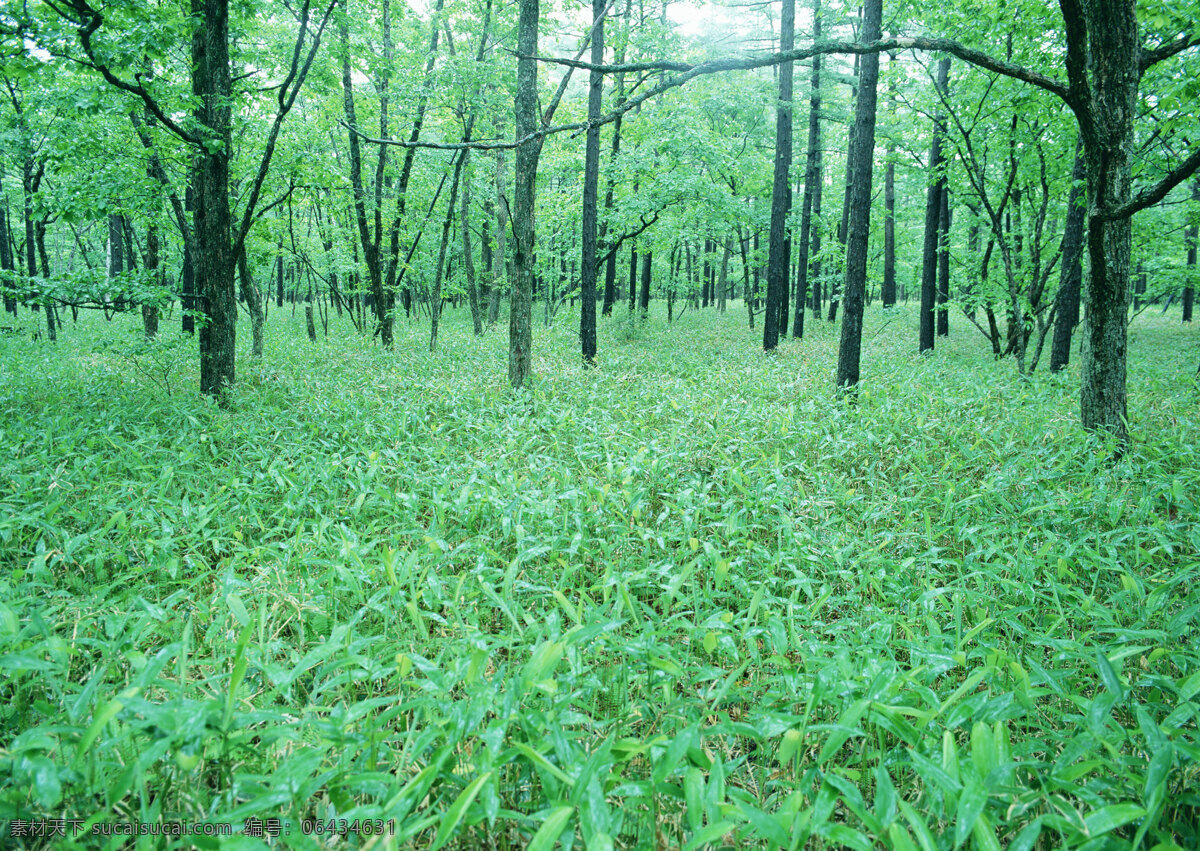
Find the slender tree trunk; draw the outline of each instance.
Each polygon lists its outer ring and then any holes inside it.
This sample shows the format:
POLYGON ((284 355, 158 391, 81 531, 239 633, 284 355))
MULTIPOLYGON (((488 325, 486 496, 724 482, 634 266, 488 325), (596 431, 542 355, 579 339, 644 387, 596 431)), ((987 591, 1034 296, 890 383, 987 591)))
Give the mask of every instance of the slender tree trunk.
MULTIPOLYGON (((456 159, 447 211, 443 224, 442 233, 431 298, 431 327, 429 349, 431 353, 436 351, 439 326, 442 308, 442 286, 447 254, 456 208, 457 196, 464 163, 469 149, 464 149, 456 159)), ((471 134, 468 128, 467 135, 471 134)))
MULTIPOLYGON (((2 189, 0 189, 0 271, 7 272, 15 271, 15 267, 10 236, 8 212, 2 189)), ((17 313, 17 298, 6 289, 4 293, 4 310, 15 317, 17 313)))
MULTIPOLYGON (((195 314, 197 310, 196 299, 195 263, 193 258, 191 246, 193 241, 184 239, 182 253, 181 286, 181 332, 192 336, 195 332, 195 314)), ((191 179, 185 191, 185 211, 194 218, 194 191, 191 179)))
MULTIPOLYGON (((597 355, 596 301, 597 255, 597 215, 600 142, 600 127, 592 123, 586 133, 580 269, 581 279, 580 293, 581 301, 580 321, 582 358, 586 366, 595 365, 597 355)), ((606 0, 593 0, 593 24, 591 48, 592 63, 599 65, 604 62, 604 16, 607 5, 606 0)), ((588 118, 591 123, 597 121, 601 115, 603 74, 593 70, 589 76, 588 118)), ((611 301, 606 299, 606 308, 611 310, 611 301)))
MULTIPOLYGON (((819 192, 820 170, 820 150, 821 140, 819 115, 821 106, 820 78, 821 55, 812 58, 812 66, 806 166, 800 228, 798 267, 793 334, 795 338, 803 338, 805 311, 809 297, 809 282, 810 248, 812 236, 812 221, 815 196, 819 192)), ((822 16, 820 0, 816 0, 814 7, 813 40, 819 43, 822 35, 822 16)))
POLYGON ((1084 191, 1086 171, 1081 142, 1077 142, 1072 184, 1067 201, 1067 213, 1062 240, 1060 267, 1060 283, 1056 299, 1054 334, 1052 338, 1050 368, 1051 372, 1059 371, 1069 364, 1072 334, 1079 321, 1080 305, 1080 293, 1083 271, 1082 265, 1083 233, 1086 209, 1084 205, 1084 191))
POLYGON ((651 285, 652 257, 652 251, 645 251, 642 255, 642 271, 641 284, 640 307, 641 313, 643 318, 647 318, 649 309, 651 285))
MULTIPOLYGON (((238 257, 238 269, 243 299, 246 301, 251 318, 252 346, 252 359, 261 360, 263 356, 263 343, 265 318, 262 298, 250 275, 244 246, 238 257)), ((310 337, 315 340, 315 331, 310 337)), ((311 285, 309 301, 311 305, 311 285)), ((311 306, 307 310, 311 316, 311 306)))
POLYGON ((483 332, 483 321, 477 277, 470 234, 469 218, 471 174, 470 169, 470 150, 464 150, 463 157, 465 174, 462 179, 462 189, 460 227, 462 236, 464 269, 466 276, 468 301, 472 319, 474 336, 481 336, 483 332))
POLYGON ((504 150, 496 150, 495 180, 496 190, 496 245, 493 255, 492 277, 493 281, 488 310, 488 326, 493 326, 498 322, 501 296, 503 290, 508 282, 507 263, 507 239, 509 212, 506 190, 506 168, 504 150))
POLYGON ((938 306, 937 317, 937 336, 949 336, 948 310, 945 305, 949 302, 950 274, 949 236, 951 217, 948 188, 943 186, 940 203, 939 232, 937 302, 938 306))
POLYGON ((637 286, 638 256, 637 250, 635 244, 631 244, 629 268, 629 283, 628 306, 631 314, 635 308, 637 286))
POLYGON ((731 251, 731 247, 730 240, 726 237, 724 244, 720 271, 718 281, 718 306, 719 312, 724 313, 726 309, 728 282, 728 270, 731 251))
MULTIPOLYGON (((934 130, 929 161, 929 169, 922 270, 919 353, 934 350, 937 267, 941 212, 941 195, 945 182, 942 166, 942 140, 945 130, 942 116, 937 114, 934 121, 934 130)), ((947 88, 950 62, 949 56, 939 61, 937 87, 943 91, 947 88)))
MULTIPOLYGON (((867 269, 874 152, 879 58, 878 53, 863 55, 856 107, 854 144, 851 150, 852 167, 855 180, 847 242, 845 287, 844 296, 845 308, 841 334, 836 385, 841 392, 852 391, 859 381, 862 327, 867 269)), ((866 43, 881 38, 882 20, 882 0, 866 0, 861 38, 866 43)))
MULTIPOLYGON (((776 138, 768 256, 767 291, 763 343, 764 351, 771 352, 777 347, 780 334, 780 308, 784 295, 785 282, 789 272, 786 248, 787 234, 787 219, 790 208, 791 194, 790 172, 792 157, 792 124, 793 62, 784 62, 779 67, 779 101, 776 117, 776 138)), ((782 0, 781 35, 781 51, 791 51, 794 45, 795 0, 782 0)))
MULTIPOLYGON (((884 275, 881 294, 883 308, 893 307, 896 302, 895 249, 895 147, 893 139, 889 136, 887 146, 885 181, 885 216, 884 275)), ((892 78, 889 84, 889 97, 890 112, 894 115, 896 111, 896 92, 895 75, 891 74, 892 78)), ((889 53, 889 69, 896 63, 897 53, 889 53)))
MULTIPOLYGON (((1187 233, 1187 264, 1189 271, 1188 283, 1183 294, 1183 322, 1188 323, 1193 322, 1193 306, 1194 302, 1195 278, 1197 270, 1197 244, 1200 240, 1200 224, 1193 224, 1187 233)), ((1200 200, 1200 178, 1193 180, 1191 196, 1195 206, 1200 200)))
MULTIPOLYGON (((157 226, 152 219, 147 229, 146 240, 146 267, 158 287, 163 284, 160 266, 160 246, 157 226)), ((141 304, 144 334, 147 340, 153 339, 158 335, 159 317, 159 306, 157 301, 141 304)))

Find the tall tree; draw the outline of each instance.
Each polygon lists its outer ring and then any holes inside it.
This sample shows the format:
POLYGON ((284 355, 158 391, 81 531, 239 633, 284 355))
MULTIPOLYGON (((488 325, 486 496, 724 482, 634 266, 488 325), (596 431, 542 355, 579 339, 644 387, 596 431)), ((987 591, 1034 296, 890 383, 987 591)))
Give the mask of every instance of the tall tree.
POLYGON ((532 340, 532 293, 534 270, 534 209, 537 166, 543 138, 534 134, 538 127, 537 68, 536 58, 539 20, 539 0, 519 0, 519 16, 517 40, 517 87, 515 97, 515 136, 518 144, 516 149, 513 221, 515 279, 511 289, 508 375, 511 386, 516 389, 524 387, 530 376, 532 340))
POLYGON ((946 306, 949 300, 950 288, 950 251, 949 240, 951 217, 949 186, 943 185, 941 193, 939 219, 938 277, 937 288, 937 336, 949 336, 949 312, 946 306))
MULTIPOLYGON (((791 198, 790 170, 792 157, 792 120, 793 62, 783 62, 779 68, 779 101, 776 117, 776 139, 768 257, 767 295, 763 326, 764 330, 763 343, 764 350, 770 352, 777 348, 779 335, 780 307, 784 297, 785 280, 789 273, 786 245, 787 237, 787 222, 791 198)), ((791 51, 794 45, 795 0, 783 0, 780 41, 782 52, 791 51)))
POLYGON ((1189 229, 1186 237, 1187 247, 1187 255, 1188 279, 1183 296, 1183 322, 1188 323, 1192 322, 1193 316, 1194 293, 1196 285, 1197 259, 1197 244, 1200 240, 1200 179, 1193 181, 1191 195, 1193 203, 1193 223, 1189 229))
POLYGON ((192 185, 195 196, 193 260, 199 294, 207 320, 200 330, 200 391, 223 400, 235 376, 236 303, 234 277, 237 257, 254 222, 283 123, 291 111, 319 49, 321 36, 338 0, 331 0, 323 13, 314 17, 311 0, 306 0, 294 11, 299 27, 284 80, 276 89, 276 106, 255 171, 247 186, 241 219, 235 228, 231 207, 230 166, 232 151, 232 84, 228 0, 191 0, 191 84, 193 99, 192 123, 187 127, 176 120, 173 108, 164 108, 149 87, 140 67, 130 82, 118 64, 130 54, 125 45, 116 50, 104 34, 105 15, 86 0, 65 0, 52 6, 58 14, 75 24, 88 64, 100 73, 110 85, 139 97, 163 127, 192 147, 192 185))
MULTIPOLYGON (((596 123, 601 115, 603 74, 597 70, 592 70, 589 75, 588 118, 590 123, 586 134, 580 271, 581 277, 580 298, 581 345, 583 361, 588 366, 595 365, 597 353, 596 304, 597 254, 597 214, 599 167, 600 127, 596 123)), ((592 0, 593 19, 591 49, 592 62, 598 65, 604 62, 604 17, 608 0, 592 0)), ((606 296, 606 307, 611 311, 611 300, 606 296)))
MULTIPOLYGON (((884 243, 884 273, 881 294, 883 308, 894 306, 896 301, 895 253, 895 140, 889 135, 887 145, 884 198, 885 202, 884 243)), ((889 113, 895 116, 896 88, 895 63, 898 55, 894 51, 889 54, 889 113)))
MULTIPOLYGON (((863 55, 855 117, 855 144, 851 150, 852 164, 855 181, 847 242, 844 300, 845 304, 840 343, 836 385, 841 391, 850 391, 858 384, 860 368, 861 339, 867 268, 875 134, 879 58, 877 52, 863 55)), ((866 0, 861 38, 868 43, 880 39, 882 27, 882 0, 866 0)))
MULTIPOLYGON (((943 164, 942 144, 945 132, 944 119, 940 112, 934 116, 934 128, 928 165, 928 182, 923 251, 919 337, 919 352, 931 351, 934 347, 938 246, 940 241, 942 196, 946 182, 943 164)), ((946 56, 939 61, 936 86, 943 94, 947 88, 950 57, 946 56)))

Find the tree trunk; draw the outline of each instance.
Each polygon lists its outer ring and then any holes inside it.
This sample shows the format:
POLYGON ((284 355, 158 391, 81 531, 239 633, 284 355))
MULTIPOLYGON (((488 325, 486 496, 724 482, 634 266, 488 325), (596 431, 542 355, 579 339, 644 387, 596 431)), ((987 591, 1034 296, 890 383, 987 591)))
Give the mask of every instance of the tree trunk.
MULTIPOLYGON (((600 136, 600 127, 592 123, 586 133, 582 222, 580 276, 581 311, 580 316, 582 358, 586 366, 595 365, 597 355, 596 301, 597 257, 597 218, 600 136)), ((593 0, 593 24, 591 50, 591 59, 594 64, 604 64, 604 16, 607 5, 606 0, 593 0)), ((589 77, 588 120, 596 122, 601 116, 603 75, 597 71, 591 71, 589 77)), ((605 309, 611 311, 611 301, 606 291, 605 309)))
POLYGON ((470 150, 464 150, 463 155, 465 173, 462 179, 462 187, 460 228, 462 236, 464 269, 466 278, 468 300, 473 326, 474 336, 481 336, 483 332, 483 323, 476 271, 470 235, 469 218, 470 194, 470 150))
MULTIPOLYGON (((1193 321, 1193 310, 1195 283, 1195 278, 1197 270, 1197 244, 1200 239, 1200 224, 1193 224, 1189 230, 1186 238, 1187 246, 1187 265, 1189 272, 1188 284, 1183 292, 1183 322, 1188 323, 1193 321)), ((1200 178, 1193 181, 1191 194, 1195 207, 1200 201, 1200 178)))
POLYGON ((535 238, 534 213, 536 173, 542 137, 532 137, 539 124, 536 56, 538 37, 539 0, 519 0, 517 87, 515 98, 515 138, 521 141, 516 150, 513 225, 515 242, 514 261, 516 276, 511 295, 508 375, 513 389, 523 388, 529 379, 531 368, 532 330, 531 325, 535 238))
MULTIPOLYGON (((894 306, 896 301, 895 254, 895 144, 889 135, 887 146, 887 156, 885 177, 884 266, 884 274, 881 295, 882 307, 887 308, 894 306)), ((894 73, 889 86, 891 114, 895 114, 896 87, 894 73)), ((893 52, 889 56, 889 69, 896 63, 897 54, 893 52)))
MULTIPOLYGON (((851 165, 855 179, 847 241, 844 301, 845 305, 840 344, 836 386, 841 392, 852 391, 859 379, 862 327, 867 268, 874 151, 879 58, 876 52, 862 57, 856 109, 854 144, 851 150, 851 165)), ((867 43, 881 38, 882 19, 882 0, 866 0, 861 40, 867 43)))
POLYGON ((651 283, 652 255, 652 251, 645 251, 642 255, 642 269, 640 303, 640 308, 643 319, 648 317, 650 298, 651 283))
MULTIPOLYGON (((934 350, 937 267, 941 212, 941 193, 946 181, 942 170, 942 140, 945 130, 940 112, 935 116, 934 129, 928 168, 929 170, 922 267, 919 353, 934 350)), ((939 61, 937 87, 944 92, 947 86, 950 61, 949 56, 939 61)))
POLYGON ((229 161, 231 146, 231 80, 228 44, 228 0, 192 0, 192 13, 196 23, 192 45, 192 86, 197 105, 194 116, 206 142, 196 147, 194 155, 193 185, 195 190, 194 232, 198 256, 194 257, 197 288, 202 301, 201 308, 207 320, 199 331, 201 393, 223 400, 235 377, 236 327, 237 310, 234 283, 234 259, 230 235, 232 231, 229 189, 229 161))
MULTIPOLYGON (((771 352, 777 347, 780 334, 780 308, 789 267, 786 255, 787 221, 791 198, 790 172, 792 157, 792 124, 793 62, 784 62, 779 67, 779 101, 776 117, 776 138, 768 256, 767 295, 763 326, 763 351, 771 352)), ((781 35, 781 50, 785 52, 794 49, 794 0, 782 0, 781 35)))
MULTIPOLYGON (((252 359, 261 360, 263 356, 263 332, 265 319, 262 298, 249 273, 244 246, 238 257, 238 270, 241 283, 242 295, 247 304, 251 318, 252 344, 252 359)), ((311 320, 311 307, 307 310, 311 320)), ((315 340, 315 330, 310 336, 315 340)), ((311 286, 309 301, 311 305, 311 286)))
POLYGON ((1123 445, 1127 440, 1126 365, 1132 223, 1130 215, 1110 218, 1110 214, 1132 198, 1133 121, 1137 113, 1141 54, 1134 2, 1083 3, 1093 67, 1083 135, 1088 171, 1088 220, 1086 242, 1088 257, 1084 282, 1086 312, 1082 358, 1081 419, 1085 429, 1113 434, 1123 445))
POLYGON ((431 327, 429 349, 431 353, 436 351, 439 326, 442 308, 442 286, 446 265, 446 257, 456 210, 457 196, 463 168, 468 150, 464 149, 456 158, 446 216, 444 220, 431 298, 431 327))
POLYGON ((1067 213, 1062 240, 1059 290, 1056 296, 1055 325, 1051 348, 1050 370, 1055 373, 1069 364, 1072 334, 1079 321, 1084 218, 1086 210, 1083 204, 1083 195, 1086 173, 1081 143, 1077 143, 1072 183, 1067 202, 1067 213))
POLYGON ((502 290, 508 281, 507 266, 507 240, 509 209, 506 193, 505 180, 506 167, 503 149, 496 151, 495 183, 496 187, 496 245, 493 254, 492 277, 493 281, 488 310, 488 327, 494 326, 498 320, 502 290))
POLYGON ((944 185, 941 194, 939 222, 939 232, 937 302, 938 306, 937 317, 937 336, 949 336, 948 310, 945 305, 949 302, 950 281, 950 266, 949 237, 951 217, 948 188, 944 185))
POLYGON ((724 246, 720 271, 718 281, 718 306, 719 312, 724 313, 726 309, 728 282, 728 270, 731 251, 730 241, 727 236, 724 242, 724 246))

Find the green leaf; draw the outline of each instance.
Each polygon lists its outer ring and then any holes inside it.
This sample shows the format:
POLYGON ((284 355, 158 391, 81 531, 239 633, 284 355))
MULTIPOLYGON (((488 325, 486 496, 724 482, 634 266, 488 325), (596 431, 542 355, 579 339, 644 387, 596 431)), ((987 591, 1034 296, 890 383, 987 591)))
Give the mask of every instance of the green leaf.
POLYGON ((1084 819, 1089 837, 1099 837, 1146 815, 1147 811, 1142 807, 1131 804, 1117 804, 1104 807, 1091 813, 1084 819))
POLYGON ((450 840, 482 786, 491 779, 493 771, 486 771, 466 786, 449 808, 443 818, 430 851, 437 851, 446 845, 450 840))
POLYGON ((536 832, 527 847, 527 851, 549 851, 553 846, 565 828, 567 823, 574 811, 574 807, 565 805, 556 808, 536 832))

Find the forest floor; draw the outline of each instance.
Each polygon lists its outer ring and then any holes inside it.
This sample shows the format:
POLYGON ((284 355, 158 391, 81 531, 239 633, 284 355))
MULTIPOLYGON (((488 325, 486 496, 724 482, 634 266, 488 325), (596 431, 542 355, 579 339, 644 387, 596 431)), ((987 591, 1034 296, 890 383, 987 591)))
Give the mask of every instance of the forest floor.
MULTIPOLYGON (((301 316, 273 310, 262 364, 243 360, 228 410, 198 397, 194 353, 171 322, 162 344, 141 345, 134 316, 69 322, 58 344, 0 337, 0 820, 78 817, 77 847, 128 847, 130 840, 87 835, 113 822, 232 824, 236 837, 131 840, 136 847, 266 848, 255 819, 285 819, 276 848, 626 848, 1200 848, 1200 444, 1199 331, 1155 310, 1133 320, 1129 377, 1132 450, 1121 459, 1078 427, 1078 366, 1022 379, 959 314, 932 358, 916 356, 916 308, 868 309, 859 404, 835 401, 836 326, 809 318, 807 337, 765 357, 738 301, 727 315, 690 310, 674 323, 602 320, 599 369, 581 368, 572 316, 535 330, 534 388, 518 395, 506 389, 506 325, 473 340, 462 310, 445 317, 438 354, 428 355, 426 323, 399 324, 396 352, 384 353, 335 318, 331 336, 309 344, 301 316)), ((6 846, 66 842, 13 837, 21 822, 8 822, 6 846)))

